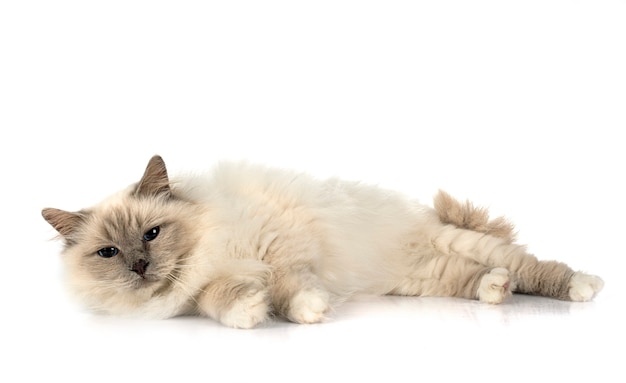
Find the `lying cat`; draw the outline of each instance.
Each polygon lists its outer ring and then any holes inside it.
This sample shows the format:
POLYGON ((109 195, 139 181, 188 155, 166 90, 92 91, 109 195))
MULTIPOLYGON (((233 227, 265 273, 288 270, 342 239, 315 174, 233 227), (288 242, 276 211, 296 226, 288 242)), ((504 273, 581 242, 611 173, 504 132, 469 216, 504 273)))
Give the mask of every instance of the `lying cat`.
POLYGON ((357 293, 379 294, 462 297, 497 305, 513 292, 577 301, 589 301, 603 288, 603 282, 599 277, 574 271, 562 263, 538 260, 514 241, 513 227, 503 219, 488 220, 487 210, 460 203, 441 191, 435 198, 434 209, 407 199, 397 193, 371 186, 334 179, 320 181, 304 174, 241 163, 220 164, 211 174, 169 179, 163 159, 155 155, 150 161, 140 181, 93 207, 75 212, 47 208, 42 211, 43 216, 64 240, 63 258, 71 288, 91 309, 116 314, 136 314, 162 318, 188 314, 205 315, 235 328, 252 328, 277 313, 296 323, 319 323, 334 305, 357 293))

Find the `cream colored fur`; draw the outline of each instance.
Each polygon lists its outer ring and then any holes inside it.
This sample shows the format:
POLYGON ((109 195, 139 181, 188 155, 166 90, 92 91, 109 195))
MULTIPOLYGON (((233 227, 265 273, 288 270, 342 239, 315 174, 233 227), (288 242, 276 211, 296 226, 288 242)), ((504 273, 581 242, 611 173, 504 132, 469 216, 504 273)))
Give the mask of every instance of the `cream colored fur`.
POLYGON ((251 328, 268 319, 272 312, 299 323, 315 323, 323 320, 334 305, 360 293, 463 297, 495 304, 501 302, 514 291, 576 301, 590 300, 602 289, 603 281, 597 277, 575 272, 563 263, 539 261, 514 242, 513 225, 500 218, 490 221, 486 210, 458 202, 442 191, 435 199, 435 209, 408 199, 396 192, 338 179, 317 180, 305 174, 242 163, 222 163, 210 173, 169 179, 163 160, 159 156, 152 158, 141 181, 93 207, 76 213, 44 208, 43 217, 58 231, 65 242, 63 255, 70 285, 79 297, 91 308, 109 313, 139 315, 163 318, 186 314, 206 315, 232 327, 251 328), (98 255, 99 249, 118 249, 116 256, 105 258, 98 255), (160 228, 157 238, 146 240, 143 235, 153 228, 160 228))

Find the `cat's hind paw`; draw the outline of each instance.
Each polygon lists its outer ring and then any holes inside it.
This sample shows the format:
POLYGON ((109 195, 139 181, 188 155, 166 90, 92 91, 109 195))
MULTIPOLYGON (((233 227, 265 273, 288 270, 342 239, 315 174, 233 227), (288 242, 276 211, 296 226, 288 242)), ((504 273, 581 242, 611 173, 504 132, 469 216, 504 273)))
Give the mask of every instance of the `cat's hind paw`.
POLYGON ((599 277, 576 271, 570 280, 569 285, 569 296, 572 301, 581 302, 589 301, 595 297, 602 289, 604 285, 604 281, 599 277))
POLYGON ((325 313, 330 310, 330 298, 328 293, 322 290, 301 290, 294 295, 291 299, 288 315, 288 319, 294 322, 303 324, 318 323, 325 319, 325 313))
POLYGON ((267 291, 263 290, 251 292, 248 296, 237 299, 230 308, 221 315, 220 322, 229 327, 245 329, 249 329, 254 327, 268 318, 269 307, 268 302, 268 296, 267 291))
POLYGON ((508 270, 504 268, 495 268, 483 276, 477 291, 478 298, 480 301, 492 304, 499 304, 506 298, 511 295, 511 283, 508 270))

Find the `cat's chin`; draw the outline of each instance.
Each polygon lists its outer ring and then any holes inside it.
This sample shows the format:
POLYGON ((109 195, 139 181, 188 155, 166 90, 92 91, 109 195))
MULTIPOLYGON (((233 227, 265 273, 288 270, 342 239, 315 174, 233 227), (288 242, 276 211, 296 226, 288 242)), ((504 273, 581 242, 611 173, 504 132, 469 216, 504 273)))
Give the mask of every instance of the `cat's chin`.
POLYGON ((139 277, 133 280, 131 284, 132 289, 136 290, 147 289, 158 289, 162 286, 159 285, 167 284, 167 280, 159 277, 155 275, 146 275, 143 277, 139 277))

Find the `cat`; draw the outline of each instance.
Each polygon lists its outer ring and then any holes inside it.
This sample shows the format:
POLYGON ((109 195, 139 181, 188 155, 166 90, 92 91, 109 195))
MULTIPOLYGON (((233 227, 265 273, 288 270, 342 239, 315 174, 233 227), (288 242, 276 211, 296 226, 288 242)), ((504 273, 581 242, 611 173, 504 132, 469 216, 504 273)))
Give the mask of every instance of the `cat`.
POLYGON ((62 256, 71 290, 92 310, 114 314, 167 318, 182 315, 203 315, 235 328, 252 328, 277 314, 297 323, 322 322, 333 307, 356 294, 461 297, 498 305, 514 292, 574 301, 590 301, 604 286, 601 278, 573 270, 565 264, 553 261, 540 261, 515 242, 514 226, 502 218, 490 220, 486 209, 458 201, 442 191, 435 196, 433 208, 408 199, 399 193, 368 185, 336 179, 318 180, 308 175, 246 163, 221 163, 211 173, 170 178, 162 157, 154 156, 149 162, 140 181, 90 208, 72 212, 51 208, 42 209, 42 216, 58 233, 64 244, 62 256))

